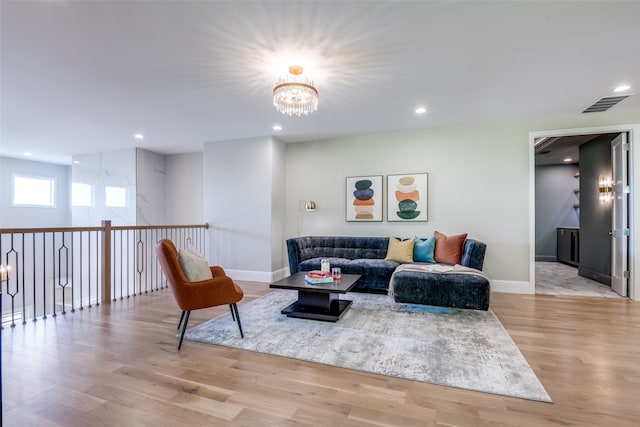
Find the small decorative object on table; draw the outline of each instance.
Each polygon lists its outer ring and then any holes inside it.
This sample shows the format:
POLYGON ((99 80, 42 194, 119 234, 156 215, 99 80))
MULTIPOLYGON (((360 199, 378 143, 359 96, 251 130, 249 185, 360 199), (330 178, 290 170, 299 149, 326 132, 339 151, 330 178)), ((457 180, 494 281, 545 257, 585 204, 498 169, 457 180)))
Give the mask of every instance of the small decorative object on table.
POLYGON ((321 271, 329 273, 331 269, 330 267, 330 263, 329 259, 321 259, 321 271))
POLYGON ((312 270, 306 273, 305 277, 305 281, 310 284, 319 284, 330 283, 334 280, 329 271, 312 270))
POLYGON ((341 270, 339 267, 336 267, 332 268, 332 274, 333 280, 340 280, 341 278, 341 270))

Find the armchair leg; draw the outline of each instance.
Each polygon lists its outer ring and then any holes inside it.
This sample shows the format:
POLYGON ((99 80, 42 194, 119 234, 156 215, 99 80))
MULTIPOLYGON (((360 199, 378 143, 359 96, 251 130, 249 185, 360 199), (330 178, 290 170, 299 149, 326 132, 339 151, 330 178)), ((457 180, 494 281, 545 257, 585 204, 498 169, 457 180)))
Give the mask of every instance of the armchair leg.
POLYGON ((234 302, 232 305, 233 312, 234 310, 235 312, 235 318, 237 321, 239 329, 241 336, 241 338, 244 338, 243 332, 240 320, 239 312, 238 311, 237 306, 234 302))
POLYGON ((236 320, 234 311, 233 306, 232 304, 229 304, 229 307, 232 315, 232 319, 235 323, 236 320))
POLYGON ((186 315, 184 319, 184 323, 180 337, 178 348, 179 352, 180 351, 182 344, 185 332, 186 332, 188 322, 190 314, 190 310, 183 312, 183 316, 186 312, 186 315))
POLYGON ((185 315, 186 310, 185 312, 183 309, 181 316, 177 329, 180 330, 180 328, 184 319, 185 315))

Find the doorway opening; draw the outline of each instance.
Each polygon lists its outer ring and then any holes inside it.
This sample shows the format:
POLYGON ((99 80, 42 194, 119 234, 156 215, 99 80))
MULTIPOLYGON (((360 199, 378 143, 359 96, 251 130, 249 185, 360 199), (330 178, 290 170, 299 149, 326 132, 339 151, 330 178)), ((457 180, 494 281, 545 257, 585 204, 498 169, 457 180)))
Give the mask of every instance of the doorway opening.
POLYGON ((628 257, 630 212, 629 169, 630 132, 621 130, 610 131, 584 131, 541 134, 533 137, 534 163, 533 167, 535 235, 532 271, 535 293, 562 295, 579 295, 618 298, 628 296, 628 283, 630 278, 628 257))

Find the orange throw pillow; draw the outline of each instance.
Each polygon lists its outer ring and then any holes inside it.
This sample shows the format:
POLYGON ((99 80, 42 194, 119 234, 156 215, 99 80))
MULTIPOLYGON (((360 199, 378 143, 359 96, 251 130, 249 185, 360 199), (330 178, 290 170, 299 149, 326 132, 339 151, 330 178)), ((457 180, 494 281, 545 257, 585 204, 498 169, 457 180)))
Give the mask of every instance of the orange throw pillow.
POLYGON ((439 263, 454 264, 460 264, 462 255, 463 248, 467 235, 467 233, 451 236, 447 236, 435 230, 434 234, 436 239, 435 252, 435 261, 439 263))

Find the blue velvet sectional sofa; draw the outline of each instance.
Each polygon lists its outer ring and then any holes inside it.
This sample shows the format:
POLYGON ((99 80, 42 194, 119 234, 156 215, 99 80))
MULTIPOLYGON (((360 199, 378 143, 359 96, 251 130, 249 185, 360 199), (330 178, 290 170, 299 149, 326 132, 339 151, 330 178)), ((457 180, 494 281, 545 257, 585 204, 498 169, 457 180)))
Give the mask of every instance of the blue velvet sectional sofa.
MULTIPOLYGON (((289 263, 290 273, 320 269, 321 258, 329 258, 332 267, 340 267, 345 274, 358 274, 362 275, 354 291, 387 293, 392 274, 401 263, 385 259, 389 243, 389 237, 308 236, 289 239, 286 241, 289 263)), ((400 302, 474 309, 487 310, 490 302, 490 291, 489 282, 485 277, 478 275, 416 271, 399 271, 394 277, 393 294, 396 302, 400 302)), ((462 266, 482 270, 486 248, 484 243, 468 238, 464 244, 461 262, 462 266)))

